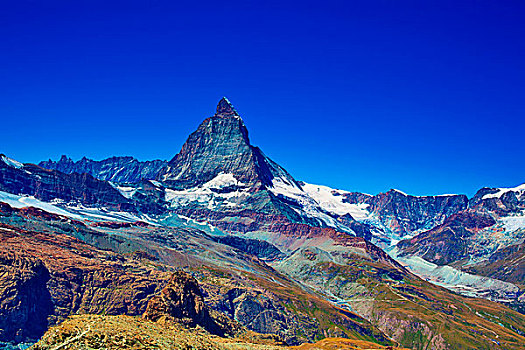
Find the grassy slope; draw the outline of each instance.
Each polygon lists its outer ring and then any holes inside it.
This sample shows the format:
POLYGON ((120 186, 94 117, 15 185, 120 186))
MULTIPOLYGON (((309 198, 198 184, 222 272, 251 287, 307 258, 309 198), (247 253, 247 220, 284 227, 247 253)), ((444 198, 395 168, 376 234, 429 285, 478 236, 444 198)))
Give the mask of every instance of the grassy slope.
POLYGON ((385 349, 385 346, 363 341, 337 338, 324 340, 315 344, 304 344, 299 347, 289 347, 276 344, 273 340, 252 332, 248 332, 235 338, 222 338, 212 335, 201 329, 187 329, 175 324, 169 325, 147 321, 139 317, 121 316, 77 315, 69 318, 61 324, 50 329, 38 343, 33 346, 30 350, 49 350, 53 349, 72 350, 90 350, 94 349, 121 350, 161 349, 224 350, 242 349, 249 350, 307 350, 320 349, 325 350, 345 349, 352 350, 361 349, 378 350, 385 349))
MULTIPOLYGON (((387 334, 395 334, 395 330, 391 330, 389 326, 380 323, 390 320, 394 328, 401 324, 400 320, 424 322, 434 334, 440 334, 446 343, 453 345, 454 349, 525 349, 525 338, 517 333, 525 334, 525 316, 500 304, 481 299, 469 298, 461 296, 417 278, 405 278, 401 281, 393 282, 385 281, 384 277, 377 275, 377 271, 381 271, 380 267, 374 270, 367 271, 375 277, 365 276, 367 269, 361 266, 356 271, 356 267, 340 266, 333 264, 323 264, 317 267, 329 276, 344 276, 349 281, 353 280, 366 287, 368 291, 373 291, 372 323, 376 325, 387 334)), ((412 346, 416 348, 424 348, 430 339, 423 329, 412 332, 404 332, 397 340, 406 346, 412 346)), ((359 300, 352 305, 358 306, 359 300)))

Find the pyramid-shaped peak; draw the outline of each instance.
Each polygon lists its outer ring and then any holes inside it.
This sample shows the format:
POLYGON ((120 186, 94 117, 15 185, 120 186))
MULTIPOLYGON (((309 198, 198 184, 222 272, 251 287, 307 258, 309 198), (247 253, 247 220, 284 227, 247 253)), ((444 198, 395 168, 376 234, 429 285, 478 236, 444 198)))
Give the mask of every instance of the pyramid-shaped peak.
POLYGON ((217 106, 216 113, 218 115, 229 116, 233 115, 234 116, 239 116, 237 112, 229 100, 225 97, 223 97, 219 102, 217 106))

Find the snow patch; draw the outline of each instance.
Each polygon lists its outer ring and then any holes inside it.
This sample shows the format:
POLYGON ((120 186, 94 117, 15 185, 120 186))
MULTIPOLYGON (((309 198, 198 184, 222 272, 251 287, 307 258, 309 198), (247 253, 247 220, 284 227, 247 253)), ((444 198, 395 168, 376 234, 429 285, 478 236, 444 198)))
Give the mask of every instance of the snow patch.
POLYGON ((1 160, 9 166, 14 168, 19 169, 23 167, 23 164, 4 155, 2 155, 1 160))
POLYGON ((182 206, 193 202, 197 202, 203 204, 207 204, 208 209, 213 209, 221 205, 227 207, 235 207, 237 204, 235 200, 248 195, 248 189, 245 184, 237 180, 233 174, 227 173, 219 173, 217 176, 204 184, 190 189, 180 190, 166 189, 165 194, 165 200, 171 203, 172 207, 182 206), (225 190, 232 186, 232 191, 225 190))
POLYGON ((126 186, 117 186, 116 189, 126 198, 131 199, 136 192, 138 188, 126 186))
POLYGON ((498 220, 502 223, 505 230, 505 231, 510 232, 525 228, 525 216, 510 216, 508 217, 503 217, 498 220))
POLYGON ((407 196, 409 195, 404 192, 397 189, 393 189, 394 191, 399 193, 405 196, 407 196))
POLYGON ((38 208, 50 213, 69 217, 77 220, 86 221, 112 221, 131 222, 142 221, 154 225, 158 225, 153 219, 146 215, 141 215, 139 216, 131 213, 112 211, 102 208, 89 208, 79 204, 75 205, 65 205, 62 200, 56 200, 51 203, 41 201, 32 196, 22 196, 0 191, 0 202, 4 202, 15 208, 32 207, 38 208), (58 206, 61 202, 64 207, 63 208, 58 206))
POLYGON ((235 186, 244 185, 239 181, 237 180, 233 174, 229 173, 219 173, 216 177, 206 183, 201 187, 205 188, 216 189, 220 189, 222 188, 237 185, 235 186))
POLYGON ((481 199, 499 198, 504 194, 508 192, 525 192, 525 184, 523 184, 513 188, 497 188, 498 192, 493 193, 484 195, 481 199))
MULTIPOLYGON (((290 206, 300 215, 306 216, 317 219, 322 223, 334 228, 347 232, 352 232, 350 229, 339 222, 328 213, 338 215, 338 214, 325 208, 307 192, 305 188, 302 189, 284 177, 275 177, 272 181, 272 186, 268 190, 278 197, 283 197, 298 204, 295 206, 290 206)), ((310 190, 315 191, 313 188, 317 185, 311 185, 310 190)), ((309 184, 305 184, 304 187, 308 187, 309 184)), ((329 199, 325 198, 325 200, 329 203, 329 199)), ((333 202, 332 204, 337 208, 337 207, 333 202)))
POLYGON ((41 201, 32 196, 21 196, 1 191, 0 192, 0 201, 9 204, 12 208, 34 207, 45 211, 50 213, 72 217, 76 219, 82 219, 82 217, 78 215, 72 213, 58 207, 52 204, 41 201))
POLYGON ((347 203, 343 201, 344 197, 343 195, 351 192, 341 190, 337 190, 326 186, 304 183, 303 190, 318 203, 320 207, 327 211, 334 213, 341 216, 349 213, 355 220, 362 220, 368 217, 371 214, 366 210, 369 205, 364 203, 356 204, 347 203))

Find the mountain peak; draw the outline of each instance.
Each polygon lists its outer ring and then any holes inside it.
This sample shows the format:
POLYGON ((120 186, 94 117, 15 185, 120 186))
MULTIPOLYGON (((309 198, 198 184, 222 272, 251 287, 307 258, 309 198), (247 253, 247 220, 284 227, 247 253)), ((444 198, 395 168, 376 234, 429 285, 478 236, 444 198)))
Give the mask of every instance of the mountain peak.
POLYGON ((195 131, 190 135, 180 151, 157 176, 157 180, 162 182, 172 189, 189 189, 203 184, 212 180, 222 174, 230 174, 237 180, 248 186, 263 185, 271 185, 272 179, 277 176, 284 176, 294 181, 285 171, 266 157, 260 149, 251 145, 248 135, 248 131, 241 118, 228 99, 224 97, 220 100, 215 115, 204 120, 195 131))
POLYGON ((239 115, 229 100, 225 97, 223 97, 219 102, 216 109, 216 115, 231 116, 239 116, 239 115))

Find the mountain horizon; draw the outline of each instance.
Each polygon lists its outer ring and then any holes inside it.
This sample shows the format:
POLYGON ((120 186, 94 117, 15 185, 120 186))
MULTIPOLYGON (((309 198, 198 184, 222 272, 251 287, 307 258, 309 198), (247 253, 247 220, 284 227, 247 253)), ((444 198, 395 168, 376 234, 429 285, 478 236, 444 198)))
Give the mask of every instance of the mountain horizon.
MULTIPOLYGON (((61 328, 73 323, 82 328, 89 319, 65 318, 80 312, 94 315, 111 304, 109 315, 131 316, 127 323, 101 317, 100 322, 114 322, 117 328, 137 323, 129 332, 137 335, 142 324, 168 321, 189 331, 198 324, 219 337, 253 331, 256 343, 266 336, 278 345, 298 345, 328 336, 324 341, 334 342, 337 337, 369 341, 386 346, 399 345, 422 349, 434 343, 440 350, 458 346, 458 333, 471 347, 491 349, 492 338, 478 335, 488 328, 511 348, 520 349, 524 297, 523 290, 523 248, 525 185, 512 188, 481 188, 470 198, 464 195, 412 196, 394 189, 374 195, 331 188, 296 180, 286 169, 267 157, 260 148, 252 145, 245 122, 230 101, 222 97, 212 116, 204 119, 171 160, 139 161, 132 157, 111 157, 98 162, 84 157, 78 163, 65 156, 58 161, 44 161, 37 165, 19 162, 2 154, 0 158, 0 235, 7 244, 0 253, 17 266, 31 260, 29 276, 36 276, 35 286, 50 300, 27 299, 25 286, 4 281, 11 293, 24 302, 20 312, 11 299, 2 300, 8 321, 4 326, 0 318, 0 344, 24 341, 55 344, 48 327, 61 322, 61 328), (107 263, 109 251, 129 267, 123 280, 105 277, 115 267, 107 263), (72 279, 82 286, 81 305, 62 291, 72 279), (64 264, 52 264, 51 251, 64 255, 64 264), (40 320, 36 328, 25 321, 33 311, 40 320), (457 320, 476 319, 476 328, 466 328, 457 320), (35 246, 41 240, 46 241, 44 250, 21 248, 35 246), (497 320, 505 320, 506 327, 483 315, 488 312, 497 320), (93 248, 97 257, 81 252, 93 248), (131 287, 132 295, 116 291, 131 287), (398 325, 393 330, 383 317, 398 325), (413 336, 424 330, 427 338, 413 336), (204 292, 200 294, 197 283, 203 283, 204 292), (151 275, 159 276, 160 280, 144 277, 151 275), (106 292, 108 283, 115 292, 106 292)), ((110 337, 111 329, 101 329, 103 333, 110 337)), ((11 278, 11 271, 0 278, 11 278)), ((0 267, 12 271, 9 264, 0 267)))
MULTIPOLYGON (((229 99, 224 96, 218 102, 216 109, 217 114, 221 113, 225 113, 231 116, 238 116, 245 130, 244 122, 229 99)), ((479 189, 483 187, 487 187, 496 188, 500 187, 507 188, 513 188, 521 185, 525 182, 518 181, 517 183, 508 185, 499 183, 491 184, 486 184, 474 189, 469 194, 469 191, 459 191, 454 194, 466 194, 470 197, 474 196, 479 189)), ((422 193, 414 194, 407 192, 408 195, 419 196, 435 196, 451 194, 454 192, 428 193, 422 193)), ((394 189, 398 190, 401 192, 405 193, 400 186, 396 186, 395 185, 388 187, 381 191, 374 193, 377 194, 384 193, 394 189)), ((351 184, 347 186, 341 187, 338 189, 373 194, 365 191, 361 191, 357 188, 353 188, 351 184)), ((63 154, 59 159, 68 162, 74 160, 63 154)), ((164 160, 157 158, 152 159, 146 159, 142 162, 155 162, 159 161, 161 162, 164 160)), ((86 160, 92 160, 84 155, 76 161, 79 162, 86 158, 86 160)), ((132 155, 119 156, 120 157, 125 158, 130 157, 140 161, 132 155)), ((318 183, 327 186, 333 186, 333 184, 323 182, 318 183)), ((45 163, 41 160, 34 164, 45 163)), ((53 162, 51 158, 49 158, 47 163, 53 162)), ((109 158, 103 158, 99 160, 102 161, 109 159, 109 158)), ((170 158, 166 157, 166 162, 170 158)), ((300 179, 306 181, 308 179, 300 179)), ((114 155, 110 157, 115 157, 114 155)))

